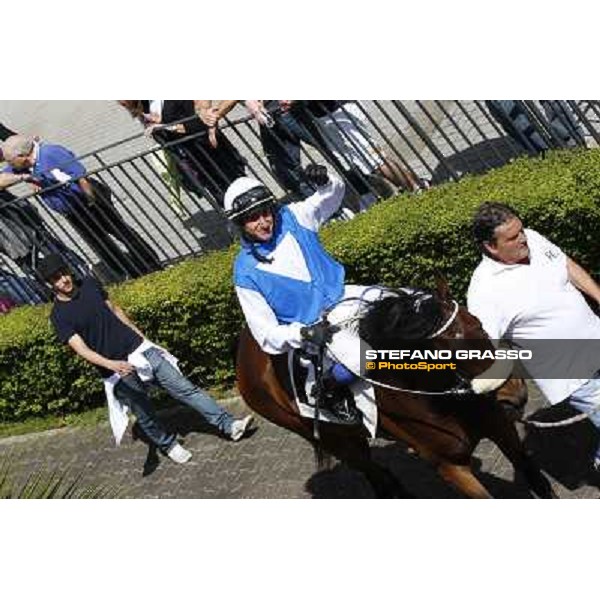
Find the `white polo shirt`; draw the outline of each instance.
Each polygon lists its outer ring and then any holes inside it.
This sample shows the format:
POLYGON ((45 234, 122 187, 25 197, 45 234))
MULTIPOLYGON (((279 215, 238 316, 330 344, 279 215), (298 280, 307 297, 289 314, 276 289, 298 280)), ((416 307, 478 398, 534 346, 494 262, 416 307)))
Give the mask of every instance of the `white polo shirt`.
MULTIPOLYGON (((505 339, 517 341, 516 345, 527 349, 527 340, 588 339, 600 339, 600 320, 589 307, 583 296, 569 280, 567 268, 567 256, 554 244, 534 230, 525 229, 530 252, 530 264, 503 264, 484 255, 481 262, 474 272, 469 287, 467 299, 469 312, 478 317, 484 329, 493 340, 505 339)), ((575 356, 575 346, 565 345, 573 355, 549 356, 534 352, 534 358, 526 364, 527 369, 549 401, 554 404, 567 398, 600 368, 600 357, 575 356), (568 373, 573 371, 572 364, 577 362, 577 374, 581 377, 582 371, 589 374, 587 378, 547 379, 549 373, 568 373)), ((528 350, 541 347, 532 343, 528 350)))

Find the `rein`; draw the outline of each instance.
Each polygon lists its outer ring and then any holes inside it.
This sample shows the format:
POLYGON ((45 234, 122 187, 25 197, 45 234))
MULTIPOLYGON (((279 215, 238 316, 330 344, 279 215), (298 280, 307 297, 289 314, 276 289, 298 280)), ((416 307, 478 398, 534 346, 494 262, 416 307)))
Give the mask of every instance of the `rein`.
MULTIPOLYGON (((358 378, 375 386, 402 392, 420 395, 433 396, 454 395, 459 396, 470 395, 474 393, 469 384, 458 372, 456 374, 460 385, 447 390, 438 392, 430 391, 407 389, 374 380, 352 370, 348 365, 343 365, 358 378)), ((427 337, 427 339, 433 339, 438 337, 448 329, 457 317, 460 307, 456 301, 452 300, 454 306, 452 314, 441 327, 427 337)), ((360 315, 355 315, 339 322, 334 325, 335 327, 361 319, 360 315)), ((332 306, 324 315, 328 315, 333 309, 343 302, 351 300, 356 300, 356 298, 346 298, 332 306)), ((339 363, 344 364, 333 353, 328 345, 328 350, 332 357, 339 363)), ((363 299, 359 298, 364 303, 370 302, 363 299)))
MULTIPOLYGON (((420 395, 434 396, 447 395, 455 395, 459 396, 466 395, 471 395, 474 393, 472 389, 465 387, 458 387, 451 388, 445 391, 437 391, 439 392, 400 388, 400 387, 374 380, 352 370, 348 365, 344 365, 347 369, 360 379, 375 386, 402 392, 420 395)), ((339 363, 343 364, 333 353, 329 347, 328 350, 332 357, 339 363)), ((457 377, 464 386, 467 383, 465 379, 461 377, 459 373, 457 373, 457 377)))
POLYGON ((592 410, 588 412, 583 412, 580 414, 560 421, 550 422, 545 422, 530 420, 526 418, 522 419, 518 419, 516 420, 524 425, 542 429, 547 428, 559 428, 577 423, 589 418, 600 410, 600 404, 592 410))

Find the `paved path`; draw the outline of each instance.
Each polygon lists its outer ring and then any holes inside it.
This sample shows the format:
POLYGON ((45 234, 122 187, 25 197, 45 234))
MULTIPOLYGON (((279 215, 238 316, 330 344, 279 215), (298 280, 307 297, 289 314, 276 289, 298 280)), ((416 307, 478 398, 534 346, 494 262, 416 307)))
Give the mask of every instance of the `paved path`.
MULTIPOLYGON (((13 480, 18 486, 31 473, 41 470, 78 473, 83 470, 82 485, 99 485, 117 489, 123 497, 143 498, 372 498, 371 489, 362 476, 339 465, 316 474, 311 447, 300 438, 257 418, 258 427, 250 437, 238 443, 230 442, 210 432, 197 417, 186 409, 172 409, 162 413, 167 425, 176 429, 194 455, 190 463, 180 466, 153 452, 141 441, 127 434, 121 447, 114 447, 108 424, 76 428, 70 428, 0 440, 0 460, 10 454, 13 465, 13 480)), ((567 429, 528 433, 524 439, 544 469, 550 474, 558 494, 564 498, 600 498, 600 480, 591 480, 586 467, 586 457, 595 442, 595 431, 589 424, 583 423, 567 429)), ((457 494, 439 479, 431 467, 400 444, 378 441, 374 445, 374 457, 401 477, 409 490, 419 498, 458 498, 457 494)), ((494 496, 502 498, 526 498, 530 496, 522 481, 514 478, 512 467, 491 442, 483 441, 478 448, 475 457, 475 471, 494 496)), ((568 413, 564 410, 540 409, 541 402, 534 390, 527 410, 540 417, 556 419, 568 413)), ((240 402, 233 401, 231 409, 239 415, 244 410, 240 402)))

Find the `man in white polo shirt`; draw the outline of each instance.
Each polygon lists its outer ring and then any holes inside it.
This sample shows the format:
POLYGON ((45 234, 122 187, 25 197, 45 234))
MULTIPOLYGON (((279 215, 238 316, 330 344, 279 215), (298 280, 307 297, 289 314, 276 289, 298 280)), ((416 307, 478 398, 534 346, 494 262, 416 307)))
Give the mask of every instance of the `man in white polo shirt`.
MULTIPOLYGON (((479 208, 473 220, 473 235, 483 254, 482 260, 473 273, 468 292, 468 310, 479 318, 484 329, 493 340, 505 339, 515 346, 533 350, 533 358, 526 365, 530 374, 551 404, 555 404, 567 399, 572 406, 579 410, 590 414, 591 421, 600 430, 600 356, 589 351, 589 347, 582 343, 569 343, 572 339, 600 340, 600 319, 590 308, 581 292, 600 304, 600 287, 583 268, 566 255, 562 250, 534 230, 525 229, 516 212, 508 206, 499 203, 485 202, 479 208), (565 340, 563 344, 553 344, 551 340, 565 340), (559 375, 565 378, 548 378, 559 375)), ((600 445, 594 457, 594 467, 600 471, 600 445)))

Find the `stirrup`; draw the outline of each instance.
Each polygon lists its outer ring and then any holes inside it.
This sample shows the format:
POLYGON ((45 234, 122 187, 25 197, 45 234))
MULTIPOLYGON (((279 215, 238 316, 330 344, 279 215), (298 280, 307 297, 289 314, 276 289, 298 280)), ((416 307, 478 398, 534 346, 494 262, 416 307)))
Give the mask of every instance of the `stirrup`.
POLYGON ((335 418, 346 424, 358 424, 362 422, 361 412, 356 407, 353 398, 348 398, 351 392, 338 389, 324 395, 324 408, 332 413, 335 418))

